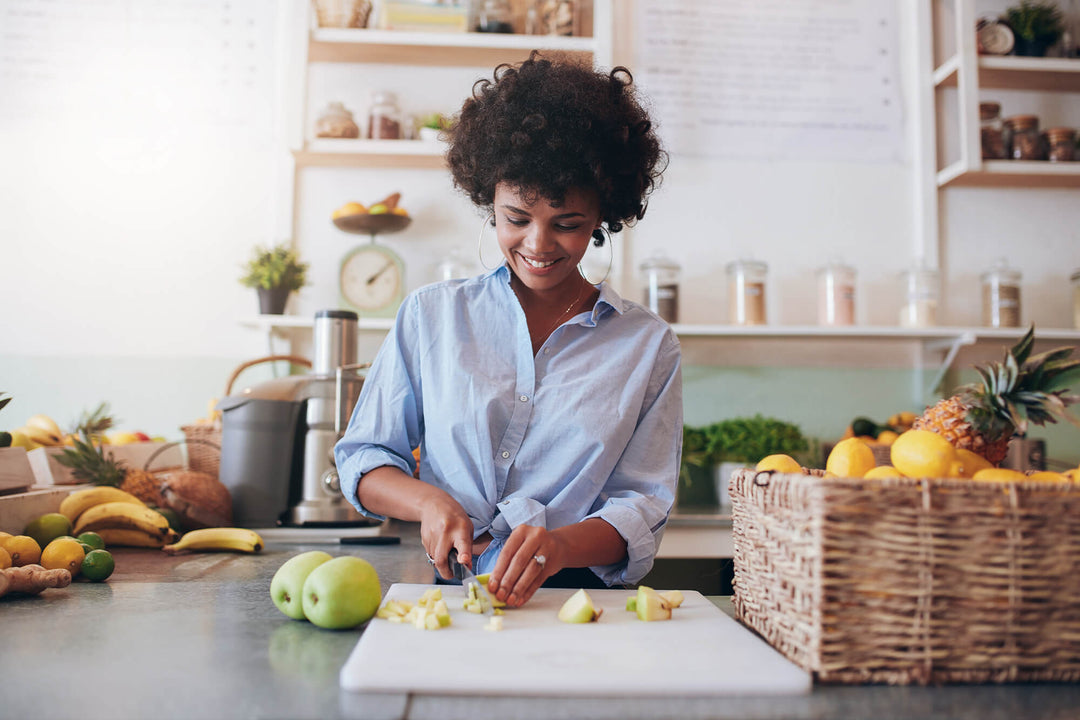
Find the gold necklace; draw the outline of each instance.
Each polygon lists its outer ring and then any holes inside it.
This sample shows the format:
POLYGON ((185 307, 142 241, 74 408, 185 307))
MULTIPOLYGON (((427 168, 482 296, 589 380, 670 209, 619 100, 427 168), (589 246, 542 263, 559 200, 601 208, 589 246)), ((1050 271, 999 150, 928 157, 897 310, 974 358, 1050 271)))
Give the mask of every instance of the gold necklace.
MULTIPOLYGON (((545 339, 556 329, 565 317, 578 303, 583 295, 587 283, 583 282, 580 287, 578 295, 570 305, 558 316, 556 320, 547 330, 543 337, 545 339)), ((521 297, 515 288, 514 289, 512 284, 511 286, 521 303, 521 297)), ((524 304, 522 304, 523 310, 524 308, 524 304)))

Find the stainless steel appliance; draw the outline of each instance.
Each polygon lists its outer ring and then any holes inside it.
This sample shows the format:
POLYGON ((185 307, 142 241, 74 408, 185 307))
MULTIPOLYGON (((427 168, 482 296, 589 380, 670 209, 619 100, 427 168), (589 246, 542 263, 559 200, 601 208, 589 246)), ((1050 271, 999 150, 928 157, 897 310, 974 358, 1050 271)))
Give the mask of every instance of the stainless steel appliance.
POLYGON ((222 413, 222 445, 220 477, 232 493, 236 523, 251 527, 280 524, 302 526, 357 526, 378 524, 357 512, 342 496, 333 451, 358 400, 363 381, 359 373, 367 365, 357 363, 357 314, 343 310, 323 310, 315 313, 313 359, 311 373, 274 379, 246 388, 218 403, 222 413))

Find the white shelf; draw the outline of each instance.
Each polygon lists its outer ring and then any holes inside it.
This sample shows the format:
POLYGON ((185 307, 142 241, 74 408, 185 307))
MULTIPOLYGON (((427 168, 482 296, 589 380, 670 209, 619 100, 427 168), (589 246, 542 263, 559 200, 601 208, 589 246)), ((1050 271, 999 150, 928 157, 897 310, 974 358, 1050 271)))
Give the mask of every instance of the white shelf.
POLYGON ((1036 187, 1041 188, 1054 187, 1063 188, 1080 187, 1080 161, 1063 162, 1006 160, 981 160, 978 167, 966 169, 960 161, 938 171, 937 182, 939 187, 1036 187))
MULTIPOLYGON (((985 88, 1066 92, 1080 92, 1080 59, 1040 58, 1009 56, 991 56, 979 55, 976 61, 979 86, 985 88)), ((934 72, 934 86, 956 87, 961 64, 959 55, 951 55, 934 72)))
MULTIPOLYGON (((253 317, 244 318, 239 322, 242 326, 256 329, 266 332, 272 332, 276 330, 305 329, 311 329, 314 325, 314 317, 287 315, 258 315, 253 317)), ((358 329, 362 331, 387 331, 393 326, 393 318, 360 318, 358 322, 358 329)))

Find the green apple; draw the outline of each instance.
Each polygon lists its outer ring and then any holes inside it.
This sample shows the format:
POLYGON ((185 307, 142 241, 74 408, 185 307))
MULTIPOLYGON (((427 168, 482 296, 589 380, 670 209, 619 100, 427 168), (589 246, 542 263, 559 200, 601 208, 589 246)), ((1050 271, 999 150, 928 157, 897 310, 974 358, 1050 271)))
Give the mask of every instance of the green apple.
POLYGON ((584 589, 578 589, 563 605, 560 609, 557 616, 560 621, 567 623, 582 623, 593 622, 599 619, 603 611, 595 606, 591 598, 584 589))
POLYGON ((386 214, 390 212, 390 208, 384 203, 377 203, 368 208, 368 214, 373 215, 386 214))
POLYGON ((671 616, 671 607, 657 591, 647 586, 639 586, 636 601, 636 612, 639 620, 648 621, 669 620, 671 616))
POLYGON ((270 587, 270 593, 275 606, 288 617, 299 620, 305 619, 302 600, 304 584, 310 573, 317 567, 331 560, 332 556, 323 551, 310 551, 293 556, 280 566, 273 578, 270 587))
POLYGON ((302 596, 303 612, 307 619, 317 626, 328 629, 345 629, 355 627, 369 620, 376 612, 380 604, 382 593, 378 576, 373 566, 364 559, 353 556, 342 556, 321 564, 311 571, 304 583, 302 596))

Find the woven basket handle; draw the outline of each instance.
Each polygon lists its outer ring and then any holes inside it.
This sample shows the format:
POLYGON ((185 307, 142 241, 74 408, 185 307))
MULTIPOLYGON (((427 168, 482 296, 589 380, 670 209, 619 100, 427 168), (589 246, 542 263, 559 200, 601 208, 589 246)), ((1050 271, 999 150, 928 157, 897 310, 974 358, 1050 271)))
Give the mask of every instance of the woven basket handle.
POLYGON ((178 441, 172 441, 164 444, 150 455, 145 462, 143 468, 144 472, 150 472, 149 468, 151 464, 161 453, 170 448, 181 444, 190 443, 197 443, 210 446, 220 451, 220 447, 216 444, 207 440, 194 438, 178 441))
POLYGON ((243 370, 258 364, 275 361, 288 361, 294 364, 309 368, 312 364, 311 361, 304 357, 291 355, 271 355, 244 362, 234 370, 227 382, 224 396, 229 396, 232 390, 232 386, 243 370))

